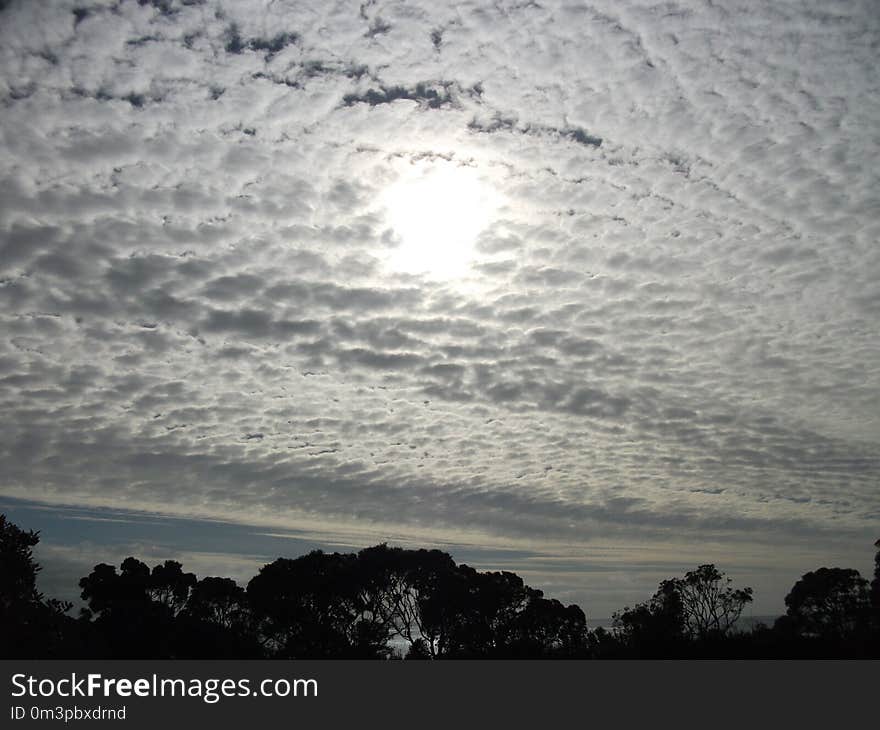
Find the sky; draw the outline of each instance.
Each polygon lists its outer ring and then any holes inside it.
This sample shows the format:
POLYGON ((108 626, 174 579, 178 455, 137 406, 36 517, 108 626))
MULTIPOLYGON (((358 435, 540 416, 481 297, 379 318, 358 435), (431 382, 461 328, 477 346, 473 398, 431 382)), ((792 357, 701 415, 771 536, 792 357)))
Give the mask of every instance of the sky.
POLYGON ((316 548, 351 550, 379 543, 442 548, 476 568, 514 570, 534 586, 599 618, 650 596, 660 581, 710 561, 755 592, 754 613, 776 614, 797 577, 824 564, 869 570, 880 516, 880 184, 880 18, 874 0, 805 1, 387 2, 156 0, 3 1, 0 15, 0 511, 42 536, 43 589, 67 597, 94 563, 176 558, 189 570, 246 580, 266 561, 316 548))

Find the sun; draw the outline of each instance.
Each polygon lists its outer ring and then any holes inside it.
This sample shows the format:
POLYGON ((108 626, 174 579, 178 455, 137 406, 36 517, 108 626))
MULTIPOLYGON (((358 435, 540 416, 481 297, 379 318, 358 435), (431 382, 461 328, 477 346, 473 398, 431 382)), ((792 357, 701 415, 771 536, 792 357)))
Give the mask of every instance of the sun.
POLYGON ((475 255, 474 246, 478 235, 490 225, 499 206, 499 197, 492 187, 484 182, 477 171, 472 167, 445 162, 413 167, 387 189, 382 201, 390 227, 398 245, 390 251, 387 262, 391 269, 398 272, 426 275, 431 278, 447 280, 465 276, 475 255))

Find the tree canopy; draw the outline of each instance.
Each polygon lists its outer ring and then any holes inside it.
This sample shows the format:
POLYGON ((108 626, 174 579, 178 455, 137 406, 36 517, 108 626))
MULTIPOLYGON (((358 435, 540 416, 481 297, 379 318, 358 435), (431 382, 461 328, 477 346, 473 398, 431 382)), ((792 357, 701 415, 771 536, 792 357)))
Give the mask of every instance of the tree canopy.
POLYGON ((805 574, 793 587, 785 599, 788 619, 796 632, 807 637, 822 637, 838 640, 848 639, 865 632, 869 621, 870 601, 867 581, 854 569, 831 568, 823 567, 805 574))

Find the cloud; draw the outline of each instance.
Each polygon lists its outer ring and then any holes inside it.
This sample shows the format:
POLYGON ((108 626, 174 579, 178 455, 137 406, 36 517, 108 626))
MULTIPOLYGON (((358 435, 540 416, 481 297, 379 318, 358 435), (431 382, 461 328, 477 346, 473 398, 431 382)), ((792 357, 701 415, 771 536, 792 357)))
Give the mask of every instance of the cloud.
MULTIPOLYGON (((436 529, 533 546, 639 536, 658 546, 685 532, 700 544, 864 540, 876 528, 880 408, 877 332, 878 229, 876 21, 871 4, 774 6, 634 3, 356 4, 125 0, 121 2, 9 3, 1 10, 0 321, 7 336, 0 343, 0 465, 3 493, 263 523, 311 521, 324 529, 399 528, 414 540, 436 529), (387 262, 402 240, 392 229, 384 193, 418 169, 471 171, 503 201, 476 243, 468 273, 456 282, 397 271, 387 262)), ((429 226, 457 215, 439 200, 429 226)))

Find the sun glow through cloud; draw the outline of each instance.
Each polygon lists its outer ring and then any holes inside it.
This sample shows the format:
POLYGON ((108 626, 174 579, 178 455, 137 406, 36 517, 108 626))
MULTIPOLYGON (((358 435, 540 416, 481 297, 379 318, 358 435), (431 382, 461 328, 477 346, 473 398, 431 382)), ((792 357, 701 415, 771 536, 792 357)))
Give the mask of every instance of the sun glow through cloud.
POLYGON ((473 168, 447 163, 441 166, 430 165, 409 173, 388 188, 382 202, 387 212, 388 221, 398 243, 388 257, 388 265, 393 271, 426 275, 432 278, 447 280, 465 276, 474 255, 474 244, 479 234, 491 223, 500 203, 498 194, 485 183, 473 168))

